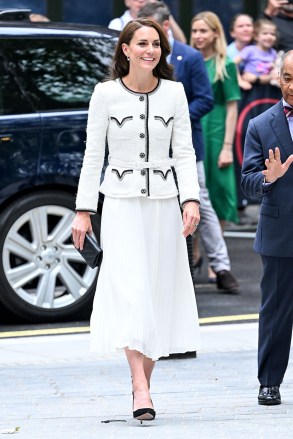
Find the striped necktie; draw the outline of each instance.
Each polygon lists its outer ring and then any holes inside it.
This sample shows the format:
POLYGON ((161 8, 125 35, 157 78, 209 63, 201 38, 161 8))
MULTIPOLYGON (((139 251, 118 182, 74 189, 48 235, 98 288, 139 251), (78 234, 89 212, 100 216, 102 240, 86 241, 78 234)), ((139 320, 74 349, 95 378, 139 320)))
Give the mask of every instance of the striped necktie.
POLYGON ((293 115, 293 109, 292 107, 284 106, 283 109, 284 107, 284 112, 286 116, 286 118, 292 117, 293 115))

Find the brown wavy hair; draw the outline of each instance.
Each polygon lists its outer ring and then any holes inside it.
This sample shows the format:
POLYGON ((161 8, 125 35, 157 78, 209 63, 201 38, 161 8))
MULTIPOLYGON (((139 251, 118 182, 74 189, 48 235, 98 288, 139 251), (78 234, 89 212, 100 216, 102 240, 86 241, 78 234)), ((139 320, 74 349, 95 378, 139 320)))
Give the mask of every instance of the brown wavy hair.
POLYGON ((130 22, 126 25, 120 34, 116 47, 109 79, 115 79, 125 77, 129 72, 129 60, 128 62, 122 48, 123 43, 129 45, 136 31, 144 26, 153 28, 158 32, 160 41, 161 51, 161 56, 159 62, 153 71, 154 77, 171 80, 174 80, 173 67, 166 61, 166 57, 170 54, 171 50, 166 36, 160 25, 151 19, 141 18, 142 19, 137 19, 130 22))

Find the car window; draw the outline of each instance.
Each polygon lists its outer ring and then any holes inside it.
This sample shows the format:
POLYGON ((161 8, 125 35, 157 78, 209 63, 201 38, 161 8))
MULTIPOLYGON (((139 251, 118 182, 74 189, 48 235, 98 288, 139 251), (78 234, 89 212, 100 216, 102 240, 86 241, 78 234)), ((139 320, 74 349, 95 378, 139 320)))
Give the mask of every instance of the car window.
POLYGON ((39 111, 68 109, 87 108, 94 86, 107 75, 115 44, 113 39, 106 37, 97 38, 39 39, 26 39, 2 40, 0 46, 9 60, 15 66, 15 73, 23 88, 28 95, 35 108, 39 111))
POLYGON ((0 115, 7 115, 20 114, 31 113, 33 110, 27 99, 23 95, 21 91, 9 70, 9 67, 3 58, 0 52, 0 79, 1 77, 0 86, 0 115))

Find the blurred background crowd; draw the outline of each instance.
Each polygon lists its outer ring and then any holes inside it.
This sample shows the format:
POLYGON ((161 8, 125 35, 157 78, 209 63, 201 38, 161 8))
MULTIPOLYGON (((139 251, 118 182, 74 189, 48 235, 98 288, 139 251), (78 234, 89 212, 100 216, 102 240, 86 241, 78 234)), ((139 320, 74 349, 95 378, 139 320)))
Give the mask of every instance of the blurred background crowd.
MULTIPOLYGON (((216 2, 209 0, 166 0, 165 3, 158 0, 116 0, 105 2, 93 0, 71 2, 67 0, 0 0, 0 8, 25 7, 32 10, 30 21, 54 21, 75 22, 100 25, 119 31, 130 21, 138 17, 154 16, 154 9, 148 9, 149 4, 159 4, 156 19, 163 26, 166 21, 171 48, 175 41, 189 46, 202 56, 213 97, 213 107, 198 116, 202 129, 204 148, 204 157, 200 159, 204 165, 202 189, 206 191, 208 201, 211 205, 206 212, 206 222, 211 230, 215 230, 215 220, 210 217, 216 213, 220 234, 232 225, 244 226, 249 225, 255 220, 246 214, 246 206, 253 202, 244 197, 240 188, 240 176, 246 130, 249 120, 267 109, 282 97, 278 83, 278 69, 280 58, 284 52, 292 49, 293 37, 293 0, 236 1, 224 0, 216 2)), ((225 291, 237 292, 237 281, 231 276, 222 280, 218 278, 221 271, 230 272, 230 263, 223 237, 213 238, 212 244, 203 242, 209 261, 208 278, 210 282, 217 282, 225 291)), ((194 275, 200 269, 202 262, 199 238, 195 237, 193 241, 193 265, 194 275)), ((175 65, 176 79, 184 82, 177 74, 175 65)), ((209 232, 204 236, 212 236, 209 232)))

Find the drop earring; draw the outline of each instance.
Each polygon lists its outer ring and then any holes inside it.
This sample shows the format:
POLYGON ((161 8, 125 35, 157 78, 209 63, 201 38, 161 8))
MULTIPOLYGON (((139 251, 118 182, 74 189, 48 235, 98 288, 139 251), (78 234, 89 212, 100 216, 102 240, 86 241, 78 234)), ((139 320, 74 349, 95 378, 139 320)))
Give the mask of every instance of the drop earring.
POLYGON ((129 56, 126 56, 127 61, 129 61, 129 56))

